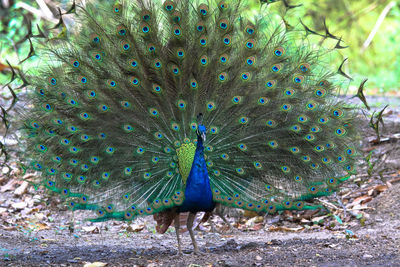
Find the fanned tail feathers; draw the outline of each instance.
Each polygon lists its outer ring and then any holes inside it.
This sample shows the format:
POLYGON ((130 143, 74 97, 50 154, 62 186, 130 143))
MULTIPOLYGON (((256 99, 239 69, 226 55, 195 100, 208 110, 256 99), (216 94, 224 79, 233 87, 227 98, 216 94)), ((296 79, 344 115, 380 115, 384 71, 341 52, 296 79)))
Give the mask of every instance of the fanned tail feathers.
POLYGON ((42 172, 42 184, 64 197, 73 209, 94 209, 98 214, 98 220, 113 218, 129 220, 139 215, 153 214, 181 204, 184 198, 185 181, 181 178, 190 166, 196 141, 197 114, 204 113, 203 121, 208 131, 205 152, 214 200, 225 205, 253 210, 272 212, 276 210, 313 208, 302 201, 312 197, 330 194, 352 173, 356 152, 353 142, 357 134, 354 127, 354 112, 336 99, 336 76, 319 65, 318 53, 305 46, 299 46, 290 40, 290 35, 281 24, 274 25, 263 10, 258 17, 250 19, 239 15, 247 7, 244 1, 203 2, 199 1, 167 1, 162 4, 152 1, 126 1, 109 8, 93 6, 76 7, 82 25, 79 33, 64 41, 56 40, 46 45, 54 64, 43 68, 42 76, 32 78, 33 91, 28 112, 24 113, 27 153, 31 168, 42 172), (178 148, 183 150, 178 158, 178 148))

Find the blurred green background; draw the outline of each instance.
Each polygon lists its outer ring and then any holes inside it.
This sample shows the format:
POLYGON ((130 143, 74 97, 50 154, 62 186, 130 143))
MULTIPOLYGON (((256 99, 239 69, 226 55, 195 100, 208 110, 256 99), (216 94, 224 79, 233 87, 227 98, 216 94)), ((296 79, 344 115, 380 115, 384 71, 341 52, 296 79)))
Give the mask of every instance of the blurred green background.
MULTIPOLYGON (((287 9, 284 2, 275 0, 263 0, 275 3, 268 4, 268 8, 284 16, 287 23, 297 29, 301 29, 300 19, 310 28, 318 33, 325 34, 324 19, 331 34, 342 38, 341 45, 350 47, 336 51, 337 55, 331 61, 332 69, 336 69, 344 58, 349 58, 344 67, 345 72, 350 74, 355 80, 351 85, 351 92, 355 90, 362 79, 366 77, 369 79, 365 90, 366 94, 400 95, 399 87, 400 83, 400 1, 386 0, 360 0, 356 1, 350 0, 289 0, 285 2, 291 5, 302 5, 295 8, 287 9)), ((18 43, 28 32, 27 19, 31 20, 34 34, 38 34, 36 23, 43 29, 49 28, 57 24, 58 5, 66 11, 71 5, 73 0, 0 0, 0 84, 8 83, 11 73, 6 63, 6 59, 14 66, 18 66, 18 62, 27 56, 29 52, 28 42, 18 43)), ((333 48, 338 41, 331 39, 323 40, 323 38, 316 36, 310 36, 310 42, 321 44, 326 48, 333 48)), ((251 0, 254 8, 260 5, 257 0, 251 0)), ((27 62, 27 66, 36 66, 31 62, 27 62)))

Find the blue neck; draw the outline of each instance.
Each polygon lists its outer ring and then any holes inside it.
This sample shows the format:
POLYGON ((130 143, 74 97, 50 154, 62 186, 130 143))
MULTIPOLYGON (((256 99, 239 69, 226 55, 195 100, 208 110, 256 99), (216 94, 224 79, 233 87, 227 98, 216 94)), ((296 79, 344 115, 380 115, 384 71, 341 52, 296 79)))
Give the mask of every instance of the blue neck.
POLYGON ((188 211, 192 212, 205 211, 211 211, 215 208, 215 204, 212 198, 212 194, 206 163, 204 157, 204 150, 202 138, 198 137, 197 147, 195 153, 194 159, 192 165, 186 184, 185 193, 185 199, 181 206, 178 209, 179 212, 184 212, 188 211))

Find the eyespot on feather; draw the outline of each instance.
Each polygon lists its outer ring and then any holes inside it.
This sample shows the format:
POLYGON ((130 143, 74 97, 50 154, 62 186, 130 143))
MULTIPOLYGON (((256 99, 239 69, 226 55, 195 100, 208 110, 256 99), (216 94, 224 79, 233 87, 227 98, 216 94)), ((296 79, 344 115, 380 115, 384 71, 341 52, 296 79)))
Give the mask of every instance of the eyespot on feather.
POLYGON ((174 1, 166 0, 163 5, 164 6, 164 10, 168 12, 168 13, 172 12, 175 8, 175 3, 173 2, 174 1))
POLYGON ((204 17, 208 15, 209 11, 209 9, 208 5, 207 5, 203 3, 204 4, 200 4, 198 8, 198 11, 200 15, 204 17))
POLYGON ((285 53, 285 49, 282 47, 277 47, 276 49, 275 47, 274 54, 276 57, 282 57, 285 53))
POLYGON ((248 24, 245 28, 245 32, 249 35, 253 35, 255 32, 255 26, 251 24, 248 24))

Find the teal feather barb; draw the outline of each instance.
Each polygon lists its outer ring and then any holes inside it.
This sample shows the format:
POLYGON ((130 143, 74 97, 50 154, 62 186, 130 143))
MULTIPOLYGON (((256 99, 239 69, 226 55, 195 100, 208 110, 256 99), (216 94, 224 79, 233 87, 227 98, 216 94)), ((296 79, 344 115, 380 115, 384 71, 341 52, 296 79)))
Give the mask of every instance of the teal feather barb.
POLYGON ((75 7, 80 27, 66 38, 49 39, 41 54, 51 60, 40 68, 40 75, 29 76, 31 92, 23 115, 24 158, 31 169, 41 172, 41 184, 50 190, 60 194, 72 209, 94 210, 99 216, 93 220, 117 219, 130 220, 141 215, 156 214, 173 208, 192 211, 210 210, 218 203, 227 206, 271 213, 281 210, 314 208, 306 199, 332 194, 355 170, 357 131, 355 124, 355 111, 337 98, 340 81, 335 73, 327 71, 321 60, 324 51, 308 47, 300 37, 272 19, 265 9, 260 9, 256 16, 241 16, 249 6, 245 1, 164 1, 127 1, 108 7, 89 4, 84 7, 75 7), (203 186, 201 195, 195 186, 203 186), (202 201, 211 205, 199 206, 202 201))

